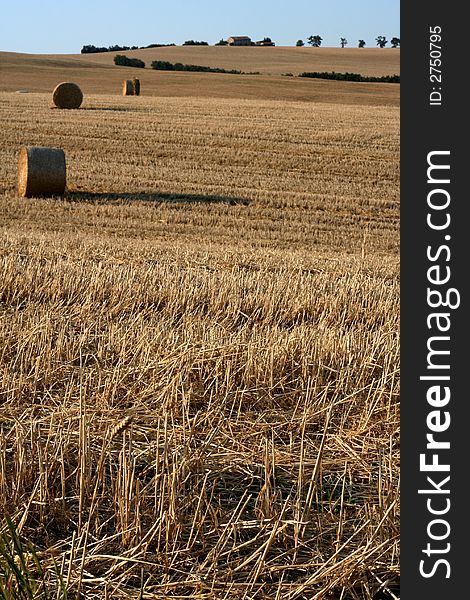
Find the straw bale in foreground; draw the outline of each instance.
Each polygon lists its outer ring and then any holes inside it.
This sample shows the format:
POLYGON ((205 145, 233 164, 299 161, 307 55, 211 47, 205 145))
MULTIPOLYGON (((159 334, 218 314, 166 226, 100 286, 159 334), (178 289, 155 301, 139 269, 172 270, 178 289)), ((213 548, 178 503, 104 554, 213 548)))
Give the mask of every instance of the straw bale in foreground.
POLYGON ((133 91, 134 95, 139 96, 140 94, 140 80, 137 78, 133 78, 133 82, 132 80, 133 86, 133 91))
POLYGON ((83 94, 79 86, 72 82, 62 82, 56 86, 53 92, 53 102, 56 107, 64 109, 72 109, 79 108, 83 100, 83 94))
POLYGON ((66 182, 66 168, 65 155, 63 150, 58 148, 38 147, 22 147, 20 151, 19 162, 18 185, 18 192, 21 197, 27 197, 51 195, 64 193, 66 182))

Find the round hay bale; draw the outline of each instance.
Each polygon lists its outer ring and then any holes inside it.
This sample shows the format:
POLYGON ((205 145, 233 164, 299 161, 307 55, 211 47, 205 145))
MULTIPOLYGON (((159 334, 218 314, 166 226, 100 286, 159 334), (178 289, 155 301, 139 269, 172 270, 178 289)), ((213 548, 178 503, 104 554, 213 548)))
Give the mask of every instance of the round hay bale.
POLYGON ((76 109, 81 105, 83 98, 83 93, 78 85, 72 82, 62 82, 56 86, 53 92, 53 102, 56 107, 64 109, 76 109))
POLYGON ((21 197, 27 197, 51 195, 64 193, 66 182, 66 165, 64 151, 58 148, 40 147, 22 147, 20 151, 19 160, 18 187, 18 192, 21 197))
POLYGON ((134 89, 132 80, 125 80, 123 84, 123 95, 125 96, 130 95, 134 95, 134 89))
POLYGON ((134 95, 139 96, 140 94, 140 80, 136 78, 134 78, 133 81, 133 91, 134 95))

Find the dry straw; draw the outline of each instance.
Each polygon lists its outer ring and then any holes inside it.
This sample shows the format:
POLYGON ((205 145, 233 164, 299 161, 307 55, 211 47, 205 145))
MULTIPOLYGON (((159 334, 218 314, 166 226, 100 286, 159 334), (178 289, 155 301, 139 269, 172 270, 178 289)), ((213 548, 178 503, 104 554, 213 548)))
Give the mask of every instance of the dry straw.
POLYGON ((130 95, 134 95, 134 90, 133 81, 131 80, 125 80, 123 84, 123 95, 126 96, 130 95))
POLYGON ((74 109, 79 108, 83 100, 83 94, 79 86, 72 82, 62 82, 56 86, 53 92, 53 102, 56 107, 64 109, 74 109))
POLYGON ((58 148, 38 147, 22 147, 20 151, 19 162, 18 187, 18 192, 21 197, 28 197, 61 194, 65 191, 66 179, 66 165, 64 151, 58 148))
POLYGON ((133 78, 133 82, 132 80, 133 86, 133 91, 134 95, 139 96, 140 94, 140 80, 137 78, 133 78))

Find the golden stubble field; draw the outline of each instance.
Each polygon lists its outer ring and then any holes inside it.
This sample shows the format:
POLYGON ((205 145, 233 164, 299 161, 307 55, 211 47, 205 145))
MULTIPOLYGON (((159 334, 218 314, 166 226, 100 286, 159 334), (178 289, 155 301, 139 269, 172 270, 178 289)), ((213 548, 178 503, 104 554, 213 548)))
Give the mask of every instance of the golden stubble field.
MULTIPOLYGON (((398 594, 399 556, 399 110, 397 106, 338 103, 235 98, 87 95, 81 110, 51 110, 51 94, 0 92, 0 113, 5 124, 0 151, 0 423, 0 512, 13 520, 25 554, 19 570, 43 582, 53 598, 85 598, 336 599, 394 598, 398 594), (18 150, 22 145, 58 146, 66 153, 68 191, 63 197, 19 199, 16 192, 18 150)), ((4 555, 3 586, 14 586, 15 576, 4 555)), ((3 533, 3 548, 12 534, 3 533)))

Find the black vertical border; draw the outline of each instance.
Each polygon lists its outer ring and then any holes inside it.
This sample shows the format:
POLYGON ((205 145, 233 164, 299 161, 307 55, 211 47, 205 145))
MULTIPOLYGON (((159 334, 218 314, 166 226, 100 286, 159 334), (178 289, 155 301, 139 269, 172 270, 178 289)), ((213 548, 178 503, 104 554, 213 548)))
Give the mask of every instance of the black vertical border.
MULTIPOLYGON (((401 600, 442 600, 469 597, 468 580, 467 540, 470 536, 469 492, 470 424, 468 407, 470 401, 464 376, 470 371, 470 354, 466 341, 470 320, 468 310, 468 280, 470 276, 470 219, 465 216, 470 199, 464 183, 470 166, 464 146, 469 134, 469 109, 463 110, 468 67, 463 6, 455 3, 431 0, 424 3, 402 2, 400 7, 401 35, 401 105, 400 109, 401 173, 401 414, 401 600), (438 261, 443 271, 448 265, 451 275, 449 283, 439 286, 443 292, 450 287, 459 291, 461 305, 454 309, 442 307, 436 310, 448 312, 451 323, 447 348, 451 353, 439 362, 450 364, 450 381, 439 385, 449 385, 451 395, 449 403, 439 410, 449 412, 451 421, 448 429, 434 438, 450 441, 450 448, 439 452, 439 462, 450 464, 450 472, 424 473, 420 468, 420 454, 426 452, 427 416, 432 409, 427 400, 427 391, 431 383, 419 378, 431 372, 427 370, 428 338, 437 332, 428 328, 427 317, 432 311, 427 304, 428 270, 434 263, 427 256, 427 247, 436 249, 447 244, 451 257, 443 250, 438 261), (446 231, 434 231, 426 224, 429 211, 427 196, 432 186, 427 182, 428 152, 450 150, 449 158, 441 158, 440 162, 450 164, 450 184, 441 186, 450 193, 451 201, 447 210, 439 213, 441 218, 448 211, 451 221, 446 231), (441 84, 430 80, 430 27, 441 27, 441 84), (451 526, 449 536, 440 541, 430 539, 428 534, 429 522, 441 518, 451 526), (430 475, 438 486, 448 474, 451 479, 440 489, 449 489, 449 494, 419 494, 418 489, 434 489, 427 479, 430 475), (429 96, 432 91, 441 91, 442 105, 430 106, 429 96), (450 500, 450 509, 443 515, 431 515, 427 506, 428 497, 434 510, 445 510, 450 500), (424 571, 432 576, 425 577, 419 572, 422 559, 424 571), (432 550, 429 556, 424 551, 429 543, 432 550)), ((435 536, 445 536, 445 524, 433 524, 431 530, 435 536)))

